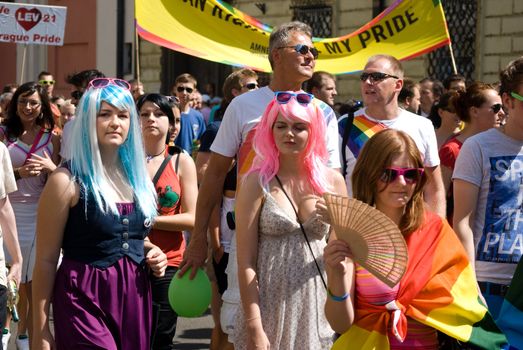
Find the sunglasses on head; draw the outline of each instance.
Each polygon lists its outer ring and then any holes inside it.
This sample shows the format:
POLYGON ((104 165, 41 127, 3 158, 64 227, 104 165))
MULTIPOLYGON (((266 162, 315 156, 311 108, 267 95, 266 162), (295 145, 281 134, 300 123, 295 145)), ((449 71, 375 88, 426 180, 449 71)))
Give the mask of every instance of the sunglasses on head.
POLYGON ((522 96, 515 92, 511 92, 511 96, 516 99, 523 102, 523 96, 522 96))
POLYGON ((385 168, 380 178, 380 180, 386 183, 391 183, 395 181, 400 175, 403 176, 406 183, 411 184, 418 182, 421 178, 424 172, 424 168, 405 168, 393 167, 385 168))
POLYGON ((312 94, 306 93, 297 93, 282 91, 277 91, 279 92, 275 92, 275 96, 276 100, 279 104, 285 104, 289 102, 292 97, 294 97, 297 101, 299 103, 303 105, 307 105, 311 102, 314 97, 312 94))
POLYGON ((370 77, 370 81, 374 83, 377 82, 381 81, 388 78, 400 79, 396 76, 385 73, 379 72, 363 72, 360 76, 360 80, 364 82, 368 80, 370 77))
POLYGON ((314 59, 317 59, 319 54, 317 49, 313 47, 309 47, 308 45, 302 44, 298 44, 294 46, 283 46, 278 48, 278 49, 287 48, 292 48, 297 52, 303 55, 305 55, 309 53, 309 52, 313 55, 314 59))
POLYGON ((129 91, 131 90, 131 87, 129 83, 125 80, 120 79, 116 78, 96 78, 92 80, 89 83, 87 88, 103 88, 109 85, 114 85, 120 87, 129 91))
POLYGON ((495 113, 498 113, 502 108, 502 104, 498 103, 493 105, 489 108, 495 113))
POLYGON ((177 92, 181 93, 185 91, 190 94, 194 91, 194 89, 189 87, 178 86, 177 89, 176 87, 177 92))
POLYGON ((41 85, 53 85, 55 84, 55 80, 40 80, 39 83, 41 85))
POLYGON ((249 83, 242 86, 243 87, 249 89, 247 90, 252 90, 258 88, 258 84, 256 83, 249 83))

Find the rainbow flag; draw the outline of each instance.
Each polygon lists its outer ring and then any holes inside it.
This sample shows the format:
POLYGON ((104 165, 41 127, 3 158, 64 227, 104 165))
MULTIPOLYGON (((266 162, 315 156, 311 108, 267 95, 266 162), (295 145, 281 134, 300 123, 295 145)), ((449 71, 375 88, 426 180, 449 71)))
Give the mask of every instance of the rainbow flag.
POLYGON ((476 285, 475 276, 462 245, 448 223, 432 213, 427 212, 424 224, 420 229, 406 237, 409 255, 407 270, 400 283, 396 304, 401 311, 397 323, 393 321, 391 314, 383 305, 374 305, 359 301, 355 302, 356 316, 354 324, 334 343, 333 350, 359 349, 366 350, 375 349, 384 350, 389 349, 389 336, 394 336, 386 330, 394 323, 400 339, 405 339, 407 332, 407 317, 434 328, 460 341, 469 343, 481 349, 501 349, 508 341, 498 328, 487 309, 480 301, 476 285))
MULTIPOLYGON (((168 48, 205 59, 235 66, 249 67, 256 70, 270 72, 271 68, 267 58, 269 50, 268 45, 271 27, 233 7, 224 0, 135 0, 135 23, 137 32, 143 39, 168 48)), ((450 39, 442 6, 440 0, 394 0, 382 13, 354 32, 335 38, 313 38, 314 46, 319 50, 319 57, 316 63, 316 70, 323 70, 335 74, 351 73, 362 70, 368 58, 373 55, 385 52, 400 59, 410 59, 449 44, 450 39)))
POLYGON ((511 284, 504 301, 497 321, 497 324, 506 335, 511 346, 519 349, 523 349, 523 260, 520 260, 517 267, 511 282, 511 284))

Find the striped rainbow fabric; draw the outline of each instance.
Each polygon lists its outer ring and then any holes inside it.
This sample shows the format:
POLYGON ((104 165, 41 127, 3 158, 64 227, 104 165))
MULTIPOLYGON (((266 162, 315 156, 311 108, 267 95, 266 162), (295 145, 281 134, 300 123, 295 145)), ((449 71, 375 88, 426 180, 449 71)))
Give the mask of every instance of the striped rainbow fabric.
POLYGON ((511 282, 510 288, 505 297, 497 322, 498 325, 506 335, 509 341, 510 345, 519 349, 523 349, 523 259, 519 261, 519 262, 511 282))
MULTIPOLYGON (((351 128, 349 138, 347 144, 348 147, 353 154, 356 159, 364 145, 373 135, 387 127, 381 123, 373 121, 367 118, 362 115, 354 116, 353 124, 351 128)), ((339 118, 338 126, 339 136, 343 139, 347 122, 347 118, 345 117, 340 119, 339 118)))
POLYGON ((386 126, 378 122, 375 122, 366 118, 362 115, 354 117, 353 127, 352 127, 348 143, 349 148, 356 158, 358 157, 361 150, 366 142, 374 135, 378 132, 386 128, 386 126))
MULTIPOLYGON (((401 311, 397 329, 401 338, 405 339, 407 332, 407 317, 434 328, 462 342, 468 342, 482 349, 501 349, 507 342, 505 337, 497 327, 487 309, 480 301, 472 267, 468 261, 465 251, 457 237, 446 221, 427 211, 424 224, 421 228, 406 237, 409 255, 407 270, 401 281, 396 302, 401 311)), ((332 349, 337 350, 355 349, 368 350, 372 349, 385 350, 390 348, 388 337, 393 335, 387 332, 392 323, 391 314, 383 305, 375 305, 356 302, 356 322, 335 343, 332 349)))

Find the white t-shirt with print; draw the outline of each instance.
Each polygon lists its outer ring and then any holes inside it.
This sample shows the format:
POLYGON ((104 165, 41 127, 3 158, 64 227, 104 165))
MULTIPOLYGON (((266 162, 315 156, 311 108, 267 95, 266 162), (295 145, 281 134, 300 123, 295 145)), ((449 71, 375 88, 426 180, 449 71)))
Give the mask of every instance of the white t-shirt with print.
MULTIPOLYGON (((390 120, 378 120, 366 114, 366 107, 355 112, 355 117, 360 115, 375 123, 380 123, 386 128, 398 130, 405 132, 414 140, 422 156, 425 167, 434 167, 440 165, 437 143, 434 128, 430 120, 410 112, 403 109, 399 109, 400 112, 397 118, 390 120)), ((346 145, 346 160, 347 169, 346 184, 349 195, 352 196, 352 188, 351 177, 356 163, 356 159, 354 155, 346 145)), ((340 147, 342 140, 342 136, 338 136, 340 147)))
MULTIPOLYGON (((0 199, 6 198, 8 194, 17 191, 16 181, 14 177, 13 170, 7 147, 0 141, 0 199)), ((5 264, 5 259, 3 247, 3 239, 2 228, 0 224, 0 284, 6 286, 7 284, 7 280, 5 272, 6 271, 5 264)))
POLYGON ((479 281, 509 285, 523 251, 523 142, 512 139, 497 129, 490 129, 467 139, 461 149, 454 168, 453 178, 466 181, 480 188, 472 228, 474 239, 476 260, 475 264, 477 277, 479 281))

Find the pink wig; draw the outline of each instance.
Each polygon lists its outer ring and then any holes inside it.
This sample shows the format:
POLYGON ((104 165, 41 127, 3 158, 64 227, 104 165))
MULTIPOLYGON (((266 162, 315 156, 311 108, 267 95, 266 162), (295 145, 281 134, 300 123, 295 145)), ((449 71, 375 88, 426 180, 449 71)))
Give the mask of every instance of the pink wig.
POLYGON ((286 105, 278 103, 275 98, 269 103, 264 113, 260 122, 257 126, 253 142, 253 147, 256 153, 251 170, 248 172, 258 171, 260 175, 260 179, 261 185, 265 187, 268 183, 277 173, 279 169, 279 151, 275 143, 273 133, 273 127, 279 114, 286 120, 290 122, 295 121, 305 122, 309 128, 309 136, 306 147, 299 156, 303 162, 305 173, 304 175, 308 180, 316 193, 323 194, 326 190, 327 186, 326 175, 326 165, 328 158, 328 153, 325 140, 326 130, 326 125, 323 113, 317 104, 314 100, 306 106, 298 103, 293 96, 286 105))

